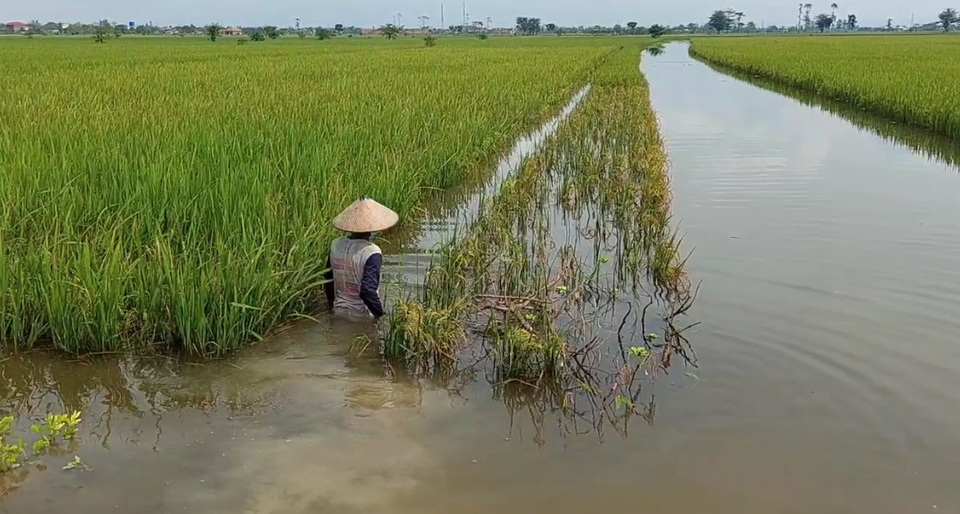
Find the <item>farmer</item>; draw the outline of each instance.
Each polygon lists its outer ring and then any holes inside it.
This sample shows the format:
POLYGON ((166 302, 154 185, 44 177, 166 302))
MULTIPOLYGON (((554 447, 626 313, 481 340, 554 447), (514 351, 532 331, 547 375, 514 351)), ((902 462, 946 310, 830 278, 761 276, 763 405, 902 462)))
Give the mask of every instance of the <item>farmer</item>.
POLYGON ((325 286, 326 296, 335 316, 356 320, 379 319, 384 313, 379 291, 382 260, 381 249, 371 240, 375 234, 394 226, 399 220, 398 214, 372 199, 361 197, 333 219, 334 227, 348 233, 332 242, 327 264, 328 271, 325 277, 329 282, 325 286))

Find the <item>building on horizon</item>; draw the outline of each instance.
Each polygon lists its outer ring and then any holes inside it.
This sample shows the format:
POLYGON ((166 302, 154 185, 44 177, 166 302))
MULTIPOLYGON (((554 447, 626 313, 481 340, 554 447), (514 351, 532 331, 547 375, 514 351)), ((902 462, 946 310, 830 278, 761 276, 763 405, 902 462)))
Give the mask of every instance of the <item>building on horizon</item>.
POLYGON ((14 21, 4 24, 4 28, 6 32, 13 33, 18 33, 30 30, 30 24, 14 21))

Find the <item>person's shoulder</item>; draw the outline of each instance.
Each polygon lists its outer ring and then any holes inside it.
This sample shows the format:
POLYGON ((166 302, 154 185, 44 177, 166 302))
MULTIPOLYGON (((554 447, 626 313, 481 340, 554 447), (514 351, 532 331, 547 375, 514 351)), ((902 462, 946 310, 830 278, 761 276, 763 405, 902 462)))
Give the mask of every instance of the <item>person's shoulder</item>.
POLYGON ((369 245, 366 247, 374 254, 382 254, 382 250, 381 249, 376 243, 370 242, 369 241, 369 245))

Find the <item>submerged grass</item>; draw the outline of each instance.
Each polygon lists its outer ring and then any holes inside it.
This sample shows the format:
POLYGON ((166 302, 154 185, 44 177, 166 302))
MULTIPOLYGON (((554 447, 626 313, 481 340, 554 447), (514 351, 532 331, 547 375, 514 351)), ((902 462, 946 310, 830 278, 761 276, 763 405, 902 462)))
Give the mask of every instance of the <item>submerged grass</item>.
MULTIPOLYGON (((419 309, 454 314, 469 329, 468 338, 447 338, 451 345, 445 351, 451 361, 456 360, 460 346, 474 342, 488 351, 495 383, 515 381, 554 391, 572 383, 577 390, 626 390, 642 368, 669 366, 672 355, 688 356, 688 344, 667 319, 661 344, 643 336, 623 336, 629 320, 640 323, 655 298, 664 308, 669 319, 688 310, 692 297, 679 252, 679 240, 670 224, 670 190, 667 159, 646 83, 638 69, 640 46, 624 48, 610 56, 590 77, 591 91, 585 100, 535 154, 525 160, 496 196, 483 203, 480 214, 443 246, 427 273, 421 297, 403 302, 401 309, 391 314, 390 325, 401 324, 401 328, 387 330, 387 348, 404 348, 404 353, 388 352, 389 356, 415 362, 434 345, 434 337, 419 338, 419 329, 406 326, 417 320, 407 314, 413 304, 419 309), (618 385, 592 383, 589 362, 608 351, 612 327, 619 325, 616 336, 620 347, 616 363, 606 367, 607 377, 618 385), (633 303, 644 294, 651 299, 640 315, 633 310, 633 303)), ((634 401, 617 393, 613 395, 620 407, 634 401)))
MULTIPOLYGON (((25 349, 46 343, 73 353, 144 349, 159 346, 202 356, 220 356, 256 339, 295 314, 313 311, 329 241, 335 235, 328 223, 334 214, 361 194, 372 196, 408 218, 432 189, 449 186, 469 177, 524 129, 559 107, 613 51, 616 39, 536 38, 482 42, 450 39, 429 50, 403 42, 337 42, 327 45, 309 41, 241 46, 186 39, 123 38, 100 46, 79 39, 7 38, 0 42, 0 241, 0 347, 25 349), (24 74, 23 61, 37 65, 24 74)), ((420 319, 436 319, 425 310, 420 319)))
POLYGON ((960 71, 960 61, 948 58, 960 52, 960 38, 943 35, 923 35, 909 37, 885 36, 722 38, 696 38, 689 49, 692 54, 709 62, 768 79, 842 101, 858 108, 873 112, 895 121, 927 129, 960 140, 960 81, 955 79, 960 71))

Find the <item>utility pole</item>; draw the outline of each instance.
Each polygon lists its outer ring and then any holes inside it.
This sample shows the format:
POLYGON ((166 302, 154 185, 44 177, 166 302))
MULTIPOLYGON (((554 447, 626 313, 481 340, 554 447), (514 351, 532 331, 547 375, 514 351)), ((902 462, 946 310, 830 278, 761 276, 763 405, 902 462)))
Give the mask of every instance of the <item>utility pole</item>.
POLYGON ((440 16, 441 22, 440 26, 441 30, 445 30, 446 26, 445 27, 444 16, 444 6, 441 2, 440 9, 440 16))
POLYGON ((462 2, 462 15, 463 13, 462 22, 462 26, 465 28, 467 24, 466 1, 462 2))

